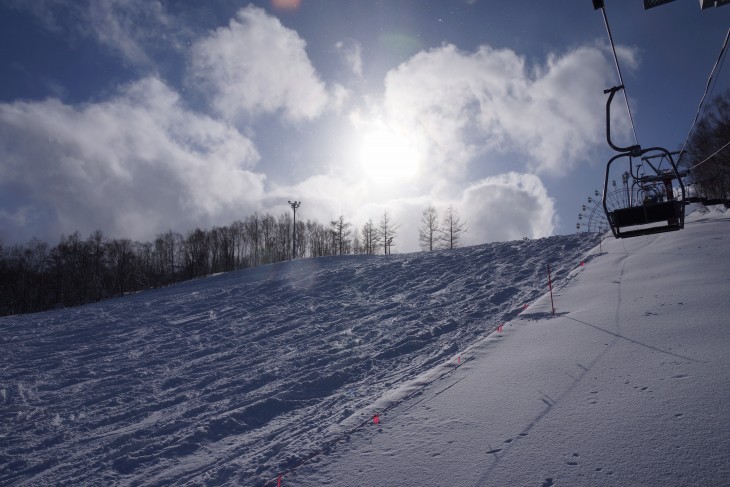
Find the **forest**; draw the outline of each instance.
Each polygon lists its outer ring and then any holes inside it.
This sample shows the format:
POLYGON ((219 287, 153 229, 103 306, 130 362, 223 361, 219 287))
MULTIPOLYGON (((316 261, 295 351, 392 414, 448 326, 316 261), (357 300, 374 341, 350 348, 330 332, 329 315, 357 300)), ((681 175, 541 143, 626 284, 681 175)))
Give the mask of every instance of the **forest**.
MULTIPOLYGON (((325 225, 314 220, 296 221, 296 232, 292 215, 286 212, 278 216, 254 214, 228 225, 205 230, 197 228, 184 234, 170 230, 157 235, 153 242, 139 242, 124 238, 109 238, 99 229, 85 238, 78 232, 62 237, 55 248, 33 237, 29 242, 5 247, 0 240, 0 316, 29 313, 86 304, 142 290, 162 287, 207 275, 263 265, 291 259, 350 254, 390 254, 399 228, 387 211, 377 223, 370 219, 358 231, 342 215, 325 225)), ((452 206, 446 211, 443 224, 435 220, 436 210, 431 206, 425 212, 421 230, 422 246, 426 251, 442 247, 457 247, 464 228, 452 206)))
POLYGON ((692 135, 681 152, 679 162, 688 173, 693 185, 693 196, 697 196, 713 201, 730 202, 730 148, 730 93, 730 89, 714 98, 712 103, 694 128, 692 135))

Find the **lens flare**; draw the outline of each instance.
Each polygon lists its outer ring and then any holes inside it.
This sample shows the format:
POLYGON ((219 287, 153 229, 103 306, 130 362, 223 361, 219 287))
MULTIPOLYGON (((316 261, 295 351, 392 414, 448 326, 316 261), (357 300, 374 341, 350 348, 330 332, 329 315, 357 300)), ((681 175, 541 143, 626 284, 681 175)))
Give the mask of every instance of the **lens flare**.
POLYGON ((295 10, 299 8, 301 1, 299 0, 272 0, 272 5, 274 9, 279 10, 295 10))

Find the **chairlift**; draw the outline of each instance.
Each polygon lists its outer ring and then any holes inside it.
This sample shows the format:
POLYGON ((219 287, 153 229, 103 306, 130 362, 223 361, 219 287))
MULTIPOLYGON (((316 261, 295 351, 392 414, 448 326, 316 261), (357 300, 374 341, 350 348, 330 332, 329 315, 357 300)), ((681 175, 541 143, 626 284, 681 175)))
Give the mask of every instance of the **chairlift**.
MULTIPOLYGON (((626 238, 679 230, 684 228, 685 187, 671 152, 661 147, 641 148, 638 144, 630 147, 619 147, 612 142, 610 132, 610 105, 617 92, 625 88, 621 85, 604 91, 609 96, 606 105, 607 140, 610 147, 619 153, 607 161, 602 204, 614 238, 626 238), (607 199, 611 165, 622 157, 628 159, 628 170, 622 174, 623 194, 620 205, 609 207, 607 199), (669 168, 661 170, 661 165, 654 166, 649 160, 655 157, 659 157, 668 164, 669 168), (674 186, 675 179, 678 186, 674 186)), ((612 185, 617 186, 614 179, 612 185)))

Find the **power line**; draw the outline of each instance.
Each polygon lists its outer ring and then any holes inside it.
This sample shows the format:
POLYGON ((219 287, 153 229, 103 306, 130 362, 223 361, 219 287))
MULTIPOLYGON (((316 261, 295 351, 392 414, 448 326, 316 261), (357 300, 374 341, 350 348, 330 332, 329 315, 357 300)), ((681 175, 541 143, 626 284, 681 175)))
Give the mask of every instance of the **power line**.
POLYGON ((625 87, 616 51, 614 42, 605 10, 605 6, 601 0, 600 6, 612 50, 615 63, 618 74, 620 85, 624 87, 623 92, 628 113, 635 142, 638 147, 639 144, 634 122, 628 99, 627 91, 625 87))
MULTIPOLYGON (((698 107, 697 112, 686 139, 680 151, 678 161, 681 160, 682 155, 684 152, 688 143, 692 132, 697 123, 702 111, 703 104, 706 98, 711 91, 710 86, 712 85, 714 91, 714 85, 712 82, 714 74, 718 66, 722 67, 727 50, 726 51, 730 37, 730 28, 729 28, 720 51, 718 58, 712 68, 705 90, 698 107)), ((693 167, 700 165, 701 163, 693 167)), ((724 149, 724 147, 719 150, 724 149)))

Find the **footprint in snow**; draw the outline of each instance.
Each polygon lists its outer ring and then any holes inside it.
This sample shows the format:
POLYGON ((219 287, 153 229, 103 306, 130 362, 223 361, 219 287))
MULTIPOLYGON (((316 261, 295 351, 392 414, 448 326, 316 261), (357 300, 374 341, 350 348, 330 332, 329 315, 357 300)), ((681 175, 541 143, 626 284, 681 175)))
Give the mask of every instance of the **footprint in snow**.
POLYGON ((574 466, 578 465, 578 463, 576 459, 580 456, 578 453, 574 453, 572 454, 573 460, 566 461, 566 464, 569 465, 574 466))

